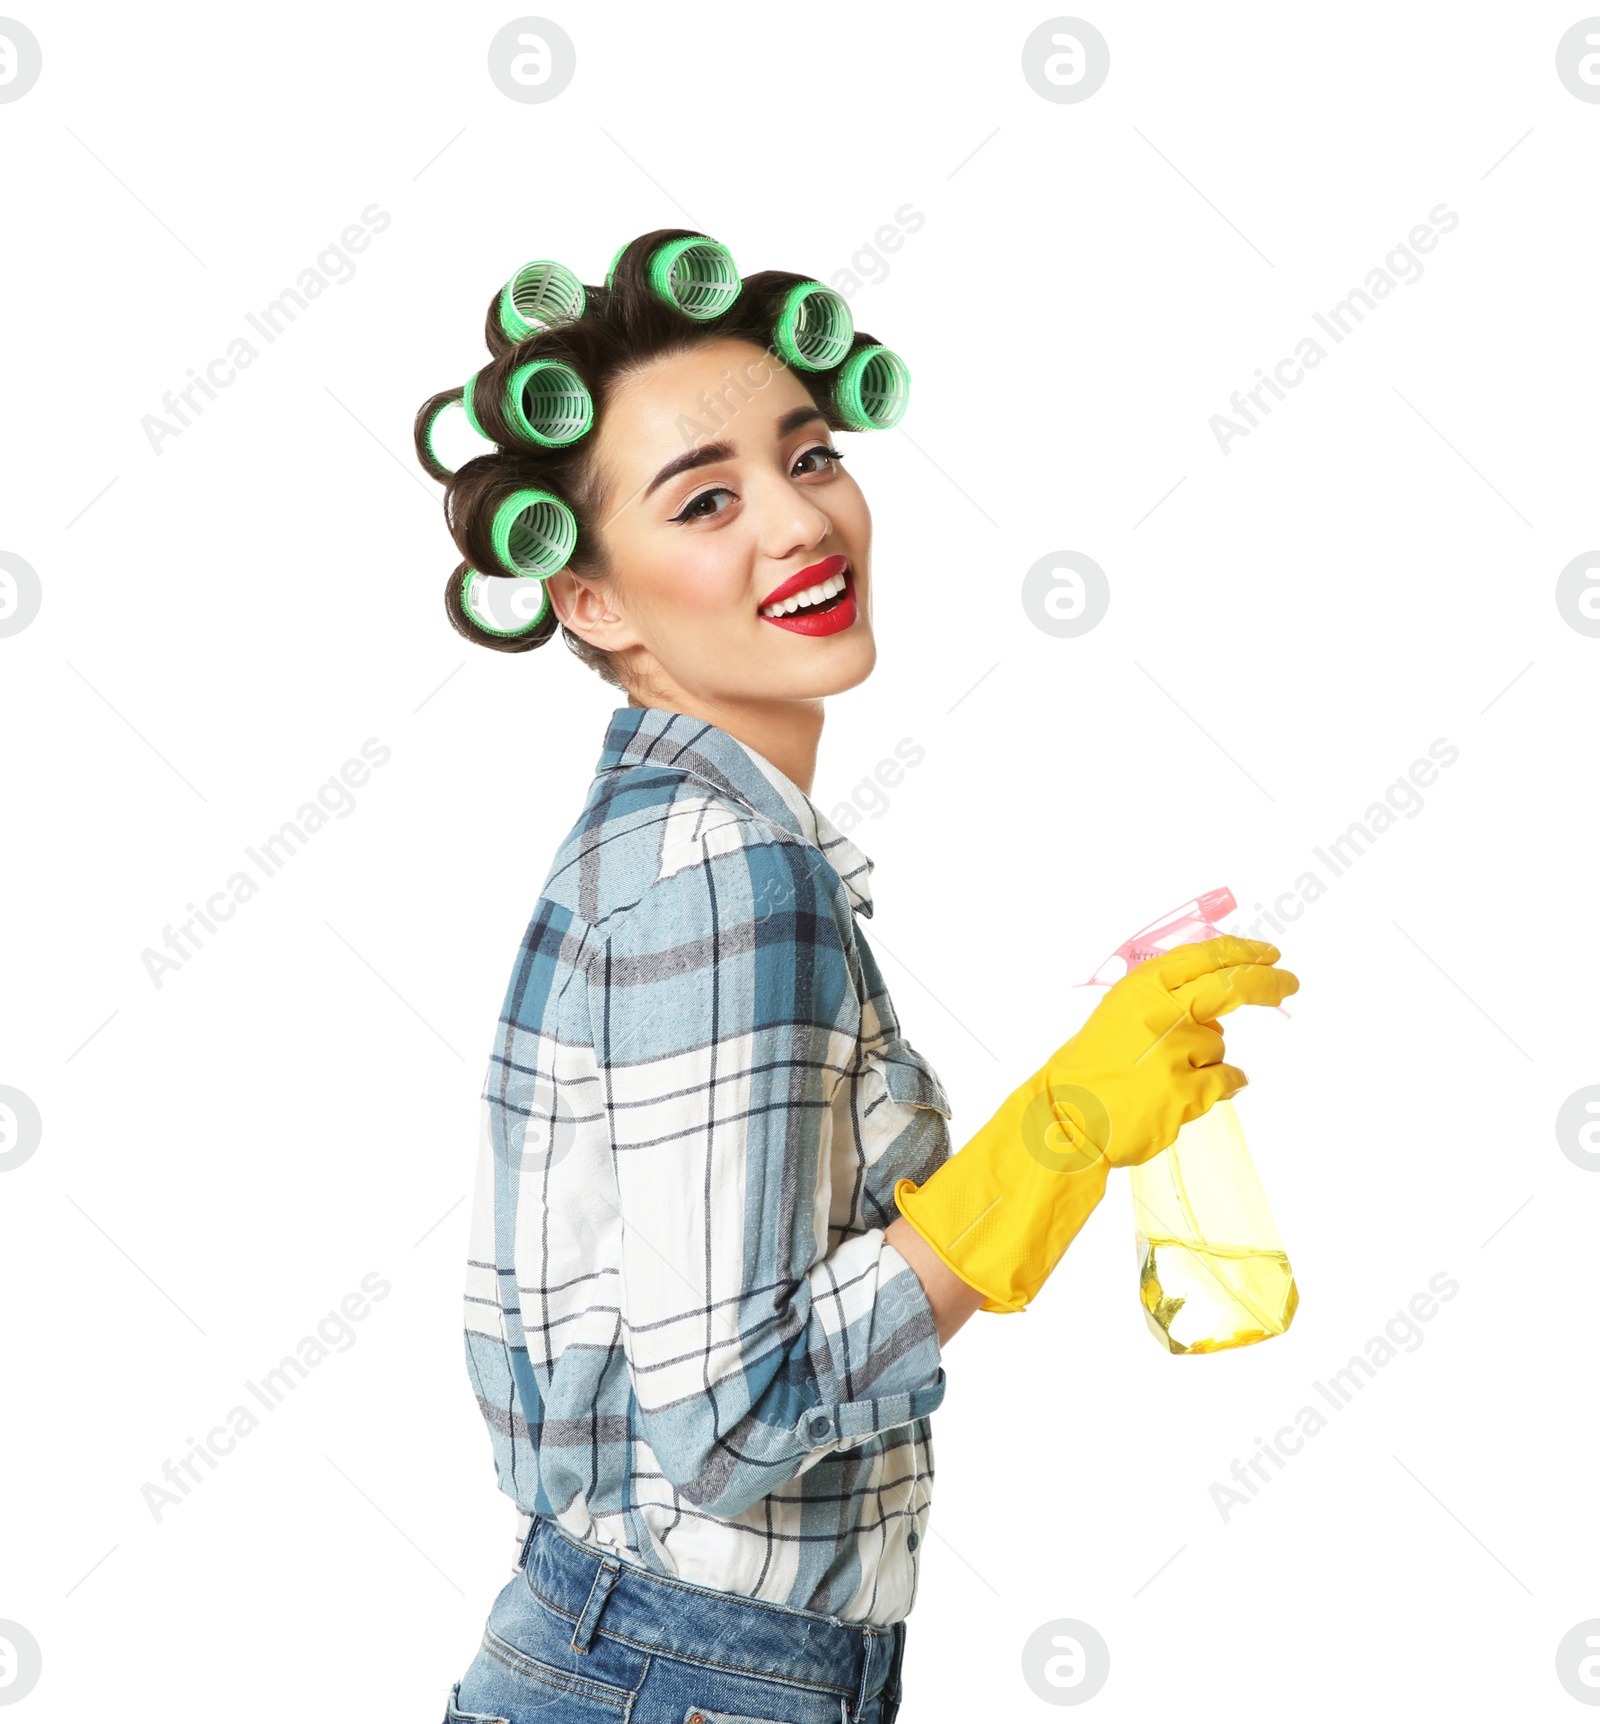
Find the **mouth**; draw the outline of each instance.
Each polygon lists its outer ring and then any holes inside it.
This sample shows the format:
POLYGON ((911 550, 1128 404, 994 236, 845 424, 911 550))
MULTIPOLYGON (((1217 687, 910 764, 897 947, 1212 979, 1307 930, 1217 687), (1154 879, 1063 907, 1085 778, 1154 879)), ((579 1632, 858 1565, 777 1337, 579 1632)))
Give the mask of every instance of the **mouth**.
POLYGON ((815 636, 836 633, 856 621, 855 576, 848 559, 836 555, 803 570, 780 585, 759 609, 760 617, 791 632, 815 636))

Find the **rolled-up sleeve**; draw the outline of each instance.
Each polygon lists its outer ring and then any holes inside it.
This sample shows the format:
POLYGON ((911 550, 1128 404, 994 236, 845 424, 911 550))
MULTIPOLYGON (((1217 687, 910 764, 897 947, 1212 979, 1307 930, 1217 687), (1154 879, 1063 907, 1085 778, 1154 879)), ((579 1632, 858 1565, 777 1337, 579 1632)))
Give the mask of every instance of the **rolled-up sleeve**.
POLYGON ((645 1439, 671 1484, 712 1515, 735 1516, 816 1462, 827 1451, 924 1416, 941 1403, 946 1386, 933 1314, 916 1274, 877 1228, 847 1236, 829 1251, 834 1135, 840 1115, 834 1091, 858 1065, 863 1007, 846 893, 822 854, 754 819, 729 818, 606 928, 585 959, 590 1022, 611 1146, 620 1223, 620 1325, 645 1439))

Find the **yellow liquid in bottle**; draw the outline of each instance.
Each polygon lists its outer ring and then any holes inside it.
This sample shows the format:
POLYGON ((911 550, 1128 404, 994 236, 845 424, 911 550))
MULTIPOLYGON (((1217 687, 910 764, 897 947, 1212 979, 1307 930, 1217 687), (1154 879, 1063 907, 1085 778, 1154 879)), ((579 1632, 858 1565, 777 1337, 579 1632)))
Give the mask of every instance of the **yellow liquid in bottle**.
POLYGON ((1281 1251, 1256 1251, 1234 1247, 1200 1248, 1188 1241, 1137 1236, 1141 1253, 1140 1298, 1152 1330, 1171 1352, 1204 1353, 1245 1346, 1283 1333, 1289 1327, 1299 1300, 1287 1254, 1281 1251))
POLYGON ((1173 1353, 1208 1353, 1250 1345, 1286 1332, 1298 1306, 1298 1294, 1292 1271, 1255 1172, 1233 1105, 1225 1099, 1183 1127, 1172 1147, 1153 1159, 1130 1169, 1140 1267, 1140 1298, 1151 1332, 1173 1353))

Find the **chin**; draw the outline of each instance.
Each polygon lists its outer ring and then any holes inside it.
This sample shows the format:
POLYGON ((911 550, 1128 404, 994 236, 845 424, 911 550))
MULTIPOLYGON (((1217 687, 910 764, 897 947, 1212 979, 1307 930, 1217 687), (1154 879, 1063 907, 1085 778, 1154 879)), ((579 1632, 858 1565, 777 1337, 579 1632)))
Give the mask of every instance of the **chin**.
POLYGON ((849 675, 839 680, 838 686, 830 692, 840 692, 858 686, 868 678, 874 669, 876 661, 876 643, 869 638, 864 649, 856 653, 857 663, 849 675))
POLYGON ((868 678, 875 666, 876 658, 875 642, 869 634, 861 644, 852 643, 852 650, 848 653, 840 653, 838 661, 818 670, 817 674, 808 680, 811 684, 800 698, 819 698, 844 692, 858 686, 868 678))

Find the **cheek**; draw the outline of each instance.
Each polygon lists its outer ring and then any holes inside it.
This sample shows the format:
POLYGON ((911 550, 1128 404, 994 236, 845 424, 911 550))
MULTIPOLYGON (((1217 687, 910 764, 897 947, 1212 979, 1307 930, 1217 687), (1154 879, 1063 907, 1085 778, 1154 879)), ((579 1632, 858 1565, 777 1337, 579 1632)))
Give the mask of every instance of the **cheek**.
POLYGON ((651 593, 663 612, 691 621, 697 629, 708 620, 743 610, 750 591, 750 563, 748 553, 732 534, 684 535, 678 543, 665 545, 651 567, 651 593))
POLYGON ((842 531, 862 541, 870 539, 871 515, 865 496, 858 485, 853 480, 847 490, 842 493, 839 504, 832 511, 836 526, 842 531))

